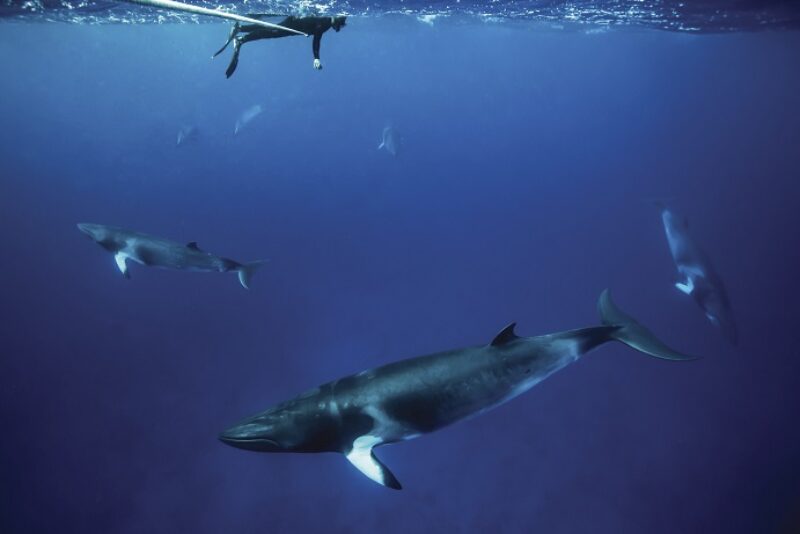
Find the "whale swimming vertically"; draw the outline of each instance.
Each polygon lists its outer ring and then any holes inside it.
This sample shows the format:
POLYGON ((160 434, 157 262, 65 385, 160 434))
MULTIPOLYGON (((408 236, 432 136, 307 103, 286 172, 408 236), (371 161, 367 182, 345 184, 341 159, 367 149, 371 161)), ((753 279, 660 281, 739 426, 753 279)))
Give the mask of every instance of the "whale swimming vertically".
POLYGON ((612 340, 621 342, 645 354, 668 360, 685 360, 694 359, 668 348, 648 330, 615 306, 607 290, 600 295, 598 306, 603 325, 534 337, 517 337, 513 323, 505 328, 487 345, 447 351, 399 361, 324 384, 243 421, 220 434, 220 440, 237 448, 262 452, 337 452, 343 454, 355 467, 372 480, 389 488, 402 489, 395 475, 374 455, 373 449, 381 445, 411 439, 496 407, 521 394, 599 345, 612 340))
POLYGON ((382 132, 382 138, 380 143, 378 146, 378 150, 384 149, 387 152, 393 156, 397 156, 400 146, 400 137, 397 131, 391 126, 386 126, 382 132))
POLYGON ((88 223, 78 223, 78 228, 105 249, 113 254, 119 270, 126 278, 130 278, 127 260, 148 266, 179 270, 206 272, 236 272, 241 284, 245 289, 249 289, 251 279, 256 270, 266 262, 264 261, 241 263, 200 250, 196 242, 185 244, 113 226, 88 223))
POLYGON ((692 298, 703 311, 710 322, 720 328, 727 340, 735 346, 738 341, 738 331, 725 286, 707 256, 691 237, 687 219, 679 215, 661 203, 657 203, 661 213, 661 217, 671 254, 678 272, 675 287, 692 298))
POLYGON ((237 134, 246 126, 259 115, 263 112, 263 108, 260 104, 256 104, 244 110, 235 123, 234 134, 235 136, 237 134))

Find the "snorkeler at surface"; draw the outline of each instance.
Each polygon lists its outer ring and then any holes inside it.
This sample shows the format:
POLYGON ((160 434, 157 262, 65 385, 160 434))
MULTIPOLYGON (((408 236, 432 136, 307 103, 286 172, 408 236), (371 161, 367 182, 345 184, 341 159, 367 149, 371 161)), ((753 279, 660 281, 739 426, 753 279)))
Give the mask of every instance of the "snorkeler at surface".
MULTIPOLYGON (((287 16, 279 24, 284 27, 305 33, 313 36, 312 48, 314 57, 313 67, 318 70, 322 68, 319 53, 322 34, 332 27, 337 33, 346 23, 346 16, 326 17, 301 17, 287 16)), ((273 28, 266 28, 250 24, 243 25, 237 22, 232 29, 228 39, 224 46, 211 57, 215 57, 225 50, 233 40, 234 46, 233 56, 226 72, 226 77, 230 77, 237 68, 240 49, 241 45, 247 42, 258 40, 284 37, 296 35, 287 31, 273 28)), ((251 18, 258 19, 277 16, 277 15, 258 14, 254 15, 247 15, 251 18)))

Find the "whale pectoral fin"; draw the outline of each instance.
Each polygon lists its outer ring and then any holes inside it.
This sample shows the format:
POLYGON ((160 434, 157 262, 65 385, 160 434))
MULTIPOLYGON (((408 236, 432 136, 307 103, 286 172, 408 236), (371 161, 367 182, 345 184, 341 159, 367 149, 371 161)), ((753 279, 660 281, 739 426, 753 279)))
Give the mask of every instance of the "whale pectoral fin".
POLYGON ((114 257, 117 265, 120 271, 126 279, 130 279, 130 275, 126 261, 128 256, 122 253, 117 252, 114 257))
POLYGON ((367 435, 358 437, 354 442, 350 451, 346 453, 346 458, 363 474, 372 480, 384 486, 397 490, 402 489, 402 486, 394 475, 374 454, 373 447, 381 442, 380 438, 372 436, 367 435))
POLYGON ((674 284, 676 288, 687 295, 691 295, 694 290, 694 284, 691 278, 687 276, 682 279, 677 279, 674 284))

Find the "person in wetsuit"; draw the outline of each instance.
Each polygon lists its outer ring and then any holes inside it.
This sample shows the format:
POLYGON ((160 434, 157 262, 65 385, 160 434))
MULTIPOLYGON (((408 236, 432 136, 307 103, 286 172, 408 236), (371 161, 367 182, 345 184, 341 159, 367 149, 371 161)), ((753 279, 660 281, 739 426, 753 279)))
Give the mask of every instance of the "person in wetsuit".
MULTIPOLYGON (((312 50, 314 57, 313 67, 318 70, 322 68, 319 53, 322 34, 332 27, 337 32, 346 25, 346 16, 326 17, 301 17, 287 16, 278 24, 313 36, 312 50)), ((282 30, 262 27, 252 24, 241 24, 237 22, 232 29, 228 39, 224 46, 211 57, 215 57, 225 50, 233 40, 234 49, 231 61, 226 71, 226 77, 230 78, 237 68, 240 49, 241 45, 251 41, 291 36, 295 34, 282 30)), ((262 19, 276 15, 247 15, 251 18, 262 19)))

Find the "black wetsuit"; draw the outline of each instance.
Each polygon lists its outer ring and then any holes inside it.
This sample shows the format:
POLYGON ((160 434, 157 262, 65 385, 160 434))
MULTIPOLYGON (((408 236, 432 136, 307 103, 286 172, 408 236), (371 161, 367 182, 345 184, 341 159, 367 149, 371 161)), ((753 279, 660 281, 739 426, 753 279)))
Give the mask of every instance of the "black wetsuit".
MULTIPOLYGON (((344 24, 345 17, 299 17, 289 16, 276 24, 305 33, 313 37, 312 49, 315 61, 315 67, 321 68, 318 62, 320 58, 319 54, 322 34, 333 27, 337 32, 344 24)), ((230 77, 237 68, 239 51, 242 44, 252 41, 293 36, 297 34, 275 28, 268 28, 253 24, 240 25, 238 22, 234 27, 227 43, 216 53, 214 57, 223 51, 231 41, 234 41, 234 51, 233 56, 226 72, 226 76, 230 77)), ((266 18, 271 15, 248 15, 248 17, 258 19, 266 18)))

